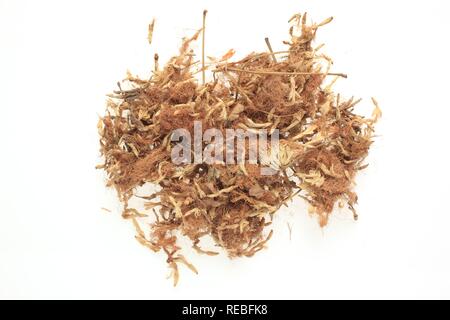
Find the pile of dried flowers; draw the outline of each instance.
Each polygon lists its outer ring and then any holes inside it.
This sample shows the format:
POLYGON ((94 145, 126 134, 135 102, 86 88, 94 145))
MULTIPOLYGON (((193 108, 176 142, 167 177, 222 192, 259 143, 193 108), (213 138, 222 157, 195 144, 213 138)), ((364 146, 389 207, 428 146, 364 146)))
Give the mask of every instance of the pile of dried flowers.
MULTIPOLYGON (((189 44, 204 33, 204 25, 193 37, 184 39, 178 55, 171 58, 163 68, 159 67, 157 54, 152 77, 148 80, 129 76, 109 98, 106 113, 99 121, 101 152, 105 162, 99 166, 107 172, 108 180, 107 185, 115 187, 124 206, 123 217, 132 220, 137 230, 136 238, 143 245, 154 251, 165 251, 176 284, 178 280, 178 264, 183 263, 196 273, 195 268, 181 255, 176 236, 181 234, 189 238, 197 252, 214 256, 218 252, 205 250, 199 247, 200 237, 209 236, 232 257, 251 256, 262 249, 272 234, 264 231, 279 208, 295 196, 302 196, 310 205, 310 212, 317 216, 321 226, 325 226, 336 203, 347 205, 356 219, 355 204, 358 198, 352 190, 356 173, 367 166, 362 164, 372 142, 374 125, 381 113, 376 103, 372 119, 357 115, 353 111, 359 100, 344 100, 332 91, 333 80, 327 85, 322 84, 327 76, 346 77, 342 74, 330 73, 331 59, 318 52, 321 46, 314 48, 313 43, 318 28, 330 22, 330 18, 318 24, 307 24, 306 15, 296 14, 290 20, 288 51, 273 52, 267 39, 269 52, 253 53, 238 61, 230 62, 235 51, 231 50, 221 58, 205 62, 203 45, 202 60, 197 62, 189 44), (276 173, 272 175, 261 175, 258 164, 174 164, 171 160, 171 150, 173 146, 170 137, 174 129, 184 128, 192 132, 194 120, 201 121, 203 130, 214 128, 221 130, 230 128, 280 130, 280 140, 276 163, 276 173), (160 190, 145 196, 135 194, 138 187, 147 183, 158 185, 160 190), (146 210, 137 210, 129 205, 129 200, 137 196, 144 201, 146 210), (205 71, 212 72, 215 80, 205 83, 205 71), (202 74, 202 82, 195 77, 202 74), (130 89, 121 89, 126 84, 130 89)), ((154 23, 149 26, 149 41, 151 41, 154 23)))

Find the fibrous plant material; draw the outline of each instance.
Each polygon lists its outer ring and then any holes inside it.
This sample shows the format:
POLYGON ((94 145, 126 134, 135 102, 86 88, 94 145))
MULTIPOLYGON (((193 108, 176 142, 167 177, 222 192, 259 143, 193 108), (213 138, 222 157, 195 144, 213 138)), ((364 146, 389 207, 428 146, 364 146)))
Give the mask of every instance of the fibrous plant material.
MULTIPOLYGON (((178 265, 183 264, 193 271, 198 272, 182 255, 179 240, 181 234, 192 241, 192 246, 199 254, 216 255, 218 250, 200 248, 200 238, 211 236, 217 247, 224 248, 230 257, 251 256, 264 248, 272 233, 267 230, 273 216, 281 206, 297 195, 309 202, 311 213, 317 217, 321 226, 325 226, 336 204, 346 204, 356 219, 355 205, 358 197, 352 190, 356 173, 367 166, 363 163, 372 142, 374 125, 381 113, 375 101, 375 109, 371 118, 366 118, 353 112, 358 100, 345 100, 333 92, 332 86, 336 79, 347 75, 329 72, 333 61, 312 44, 318 28, 330 22, 331 18, 317 24, 307 24, 306 14, 297 14, 290 19, 289 40, 285 51, 274 52, 267 38, 268 52, 253 53, 240 60, 232 62, 233 49, 226 53, 222 58, 205 60, 203 39, 201 64, 196 58, 189 45, 199 37, 205 25, 190 38, 184 39, 179 54, 170 59, 161 70, 156 56, 151 79, 142 79, 129 75, 109 97, 106 113, 99 121, 101 152, 105 162, 100 166, 107 172, 108 180, 107 185, 115 188, 124 206, 123 217, 132 221, 137 231, 136 240, 153 251, 164 251, 176 285, 178 278, 178 265), (174 130, 183 128, 192 133, 195 120, 201 123, 203 132, 209 128, 250 130, 266 129, 269 135, 279 130, 279 150, 260 163, 175 163, 170 159, 175 143, 170 139, 174 130), (137 189, 147 183, 158 186, 158 191, 147 195, 138 194, 137 189), (144 203, 145 211, 132 208, 129 203, 132 198, 140 199, 144 203), (271 166, 273 173, 269 175, 260 174, 262 164, 271 166), (205 72, 212 74, 213 81, 205 82, 205 72)), ((155 21, 149 27, 149 42, 151 42, 155 21)))

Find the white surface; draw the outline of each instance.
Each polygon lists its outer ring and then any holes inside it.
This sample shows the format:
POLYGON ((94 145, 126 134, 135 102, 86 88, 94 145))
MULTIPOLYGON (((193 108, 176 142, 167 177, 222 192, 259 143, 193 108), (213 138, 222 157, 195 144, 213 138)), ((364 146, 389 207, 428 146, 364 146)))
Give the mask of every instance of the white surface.
POLYGON ((448 95, 449 58, 448 29, 448 1, 179 1, 8 1, 0 0, 0 72, 1 112, 0 135, 2 142, 0 159, 0 298, 359 298, 450 298, 450 211, 448 205, 450 176, 448 147, 450 106, 448 95), (294 205, 280 214, 268 249, 251 259, 230 260, 225 257, 199 257, 191 253, 186 254, 201 272, 197 277, 183 267, 179 286, 175 288, 165 277, 167 270, 163 256, 149 252, 135 241, 133 227, 119 217, 119 206, 113 191, 105 189, 102 172, 93 169, 98 160, 97 114, 103 114, 105 96, 125 74, 126 69, 143 76, 148 76, 155 48, 164 61, 177 50, 181 37, 200 27, 203 8, 208 8, 207 54, 217 56, 234 47, 241 56, 253 50, 265 50, 264 37, 269 36, 275 50, 282 48, 281 41, 287 39, 288 20, 293 13, 307 11, 316 22, 333 15, 335 20, 319 32, 317 42, 326 42, 325 51, 335 59, 334 71, 349 73, 349 78, 338 83, 337 89, 345 95, 365 98, 358 108, 364 114, 371 110, 370 95, 378 98, 384 115, 378 127, 379 135, 369 157, 370 166, 358 179, 360 221, 355 223, 346 212, 335 215, 327 228, 321 230, 314 219, 309 217, 303 205, 294 205), (149 47, 146 40, 147 25, 153 17, 157 18, 153 46, 149 47), (288 236, 286 220, 293 225, 292 241, 288 236), (100 207, 112 208, 114 213, 105 213, 100 207))

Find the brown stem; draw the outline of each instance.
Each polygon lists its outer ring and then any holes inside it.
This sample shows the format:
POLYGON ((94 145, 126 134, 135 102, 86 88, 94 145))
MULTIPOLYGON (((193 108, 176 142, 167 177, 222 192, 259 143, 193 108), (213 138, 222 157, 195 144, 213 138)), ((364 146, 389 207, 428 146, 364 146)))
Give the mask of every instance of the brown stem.
POLYGON ((202 80, 203 86, 205 83, 205 30, 206 20, 207 10, 204 10, 203 13, 203 20, 202 39, 202 80))
POLYGON ((273 61, 276 63, 277 63, 277 60, 273 50, 272 49, 268 36, 267 38, 266 36, 265 41, 267 46, 272 56, 273 61))
POLYGON ((221 72, 225 71, 238 72, 254 74, 278 75, 316 75, 335 76, 339 76, 347 79, 347 75, 342 73, 331 73, 309 72, 279 72, 275 71, 257 70, 247 70, 231 67, 224 67, 222 68, 213 70, 213 72, 221 72))

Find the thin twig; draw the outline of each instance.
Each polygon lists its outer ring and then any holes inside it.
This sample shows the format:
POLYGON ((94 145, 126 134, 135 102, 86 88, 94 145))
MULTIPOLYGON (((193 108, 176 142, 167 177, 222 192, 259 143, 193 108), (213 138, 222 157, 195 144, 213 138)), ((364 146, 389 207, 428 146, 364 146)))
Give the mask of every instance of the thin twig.
POLYGON ((316 75, 335 76, 339 76, 347 79, 347 75, 342 73, 331 73, 309 72, 279 72, 275 71, 257 70, 247 70, 231 67, 224 67, 222 68, 213 70, 213 72, 223 72, 225 71, 238 72, 254 74, 278 75, 316 75))
POLYGON ((288 222, 287 224, 289 232, 289 239, 291 242, 292 238, 292 227, 288 222))
POLYGON ((158 53, 155 53, 154 56, 154 70, 156 73, 159 69, 159 57, 158 53))
POLYGON ((202 80, 203 86, 205 83, 205 30, 206 20, 207 10, 204 10, 203 13, 203 19, 202 38, 202 80))
POLYGON ((266 37, 265 40, 267 46, 272 56, 273 61, 276 63, 277 63, 277 60, 273 51, 268 37, 266 37))

